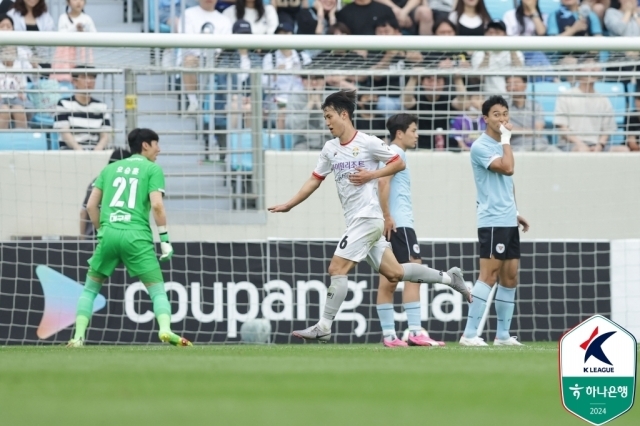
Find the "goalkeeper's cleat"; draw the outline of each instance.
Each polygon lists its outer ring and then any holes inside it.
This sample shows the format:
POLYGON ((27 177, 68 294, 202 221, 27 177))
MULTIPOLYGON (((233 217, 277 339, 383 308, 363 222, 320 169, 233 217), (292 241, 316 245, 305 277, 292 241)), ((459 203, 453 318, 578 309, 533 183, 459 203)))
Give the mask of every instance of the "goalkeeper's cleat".
POLYGON ((466 285, 462 271, 459 267, 454 267, 447 271, 447 273, 451 278, 451 283, 447 284, 453 289, 457 291, 463 295, 464 299, 471 303, 472 301, 472 296, 470 291, 466 285))
POLYGON ((408 346, 445 346, 445 343, 441 341, 437 341, 421 333, 415 334, 411 332, 407 340, 408 346))
POLYGON ((66 346, 68 348, 76 348, 83 347, 84 345, 84 339, 81 337, 77 339, 70 339, 66 346))
POLYGON ((488 344, 480 337, 476 336, 472 338, 467 338, 463 335, 458 343, 462 346, 474 346, 478 347, 483 346, 488 346, 488 344))
POLYGON ((171 332, 160 332, 159 335, 160 340, 165 343, 168 343, 174 346, 183 347, 194 346, 191 342, 185 338, 171 332))
POLYGON ((383 338, 382 342, 385 347, 393 348, 398 347, 408 347, 408 344, 402 340, 396 337, 395 338, 391 340, 383 338))
POLYGON ((316 340, 322 342, 326 342, 330 340, 331 336, 331 331, 325 331, 320 328, 318 324, 310 327, 303 330, 297 330, 292 332, 293 336, 307 340, 316 340))
POLYGON ((507 339, 503 340, 501 340, 496 338, 494 341, 493 345, 496 346, 524 346, 523 344, 518 341, 516 337, 512 336, 507 339))

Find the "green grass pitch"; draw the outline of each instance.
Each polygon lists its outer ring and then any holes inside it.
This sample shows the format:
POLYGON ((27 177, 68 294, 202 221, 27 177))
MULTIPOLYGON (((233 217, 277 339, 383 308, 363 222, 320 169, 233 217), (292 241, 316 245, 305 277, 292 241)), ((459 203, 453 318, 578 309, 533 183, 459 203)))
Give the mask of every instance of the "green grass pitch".
MULTIPOLYGON (((564 411, 559 395, 557 343, 537 343, 521 348, 464 348, 451 344, 444 348, 411 348, 388 350, 379 345, 345 345, 199 346, 188 348, 157 346, 95 346, 72 350, 61 347, 0 347, 0 424, 6 426, 80 425, 84 426, 247 425, 301 426, 322 425, 470 425, 565 426, 587 424, 564 411)), ((611 423, 616 426, 640 425, 640 408, 636 407, 611 423)))

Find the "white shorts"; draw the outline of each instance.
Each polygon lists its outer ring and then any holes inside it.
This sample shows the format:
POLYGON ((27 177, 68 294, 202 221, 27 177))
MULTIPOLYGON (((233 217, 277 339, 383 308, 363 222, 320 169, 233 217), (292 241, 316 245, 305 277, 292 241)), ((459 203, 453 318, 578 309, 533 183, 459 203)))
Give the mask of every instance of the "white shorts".
POLYGON ((377 272, 378 272, 384 251, 391 246, 383 236, 384 224, 384 220, 375 218, 356 218, 341 237, 336 250, 334 254, 342 258, 356 262, 360 262, 366 259, 367 263, 377 272))

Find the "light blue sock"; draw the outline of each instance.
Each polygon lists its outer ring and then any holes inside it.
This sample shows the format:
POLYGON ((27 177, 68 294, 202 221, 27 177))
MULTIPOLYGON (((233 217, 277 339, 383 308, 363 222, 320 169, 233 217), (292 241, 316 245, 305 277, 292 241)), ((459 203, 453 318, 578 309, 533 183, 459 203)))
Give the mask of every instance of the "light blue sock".
POLYGON ((498 285, 495 297, 495 307, 498 321, 497 322, 497 330, 496 339, 503 340, 509 339, 510 336, 509 331, 513 315, 515 304, 514 304, 516 289, 514 288, 508 288, 498 285))
POLYGON ((491 291, 491 287, 485 283, 477 280, 472 290, 473 302, 469 304, 468 318, 464 332, 464 337, 469 338, 477 337, 477 332, 480 321, 484 313, 486 306, 486 302, 491 291))
POLYGON ((395 328, 393 314, 394 312, 392 304, 389 303, 385 304, 380 304, 376 306, 384 338, 390 338, 395 337, 395 328))
POLYGON ((420 301, 412 302, 403 304, 404 309, 407 316, 408 327, 410 331, 420 331, 422 327, 421 328, 420 307, 420 301))

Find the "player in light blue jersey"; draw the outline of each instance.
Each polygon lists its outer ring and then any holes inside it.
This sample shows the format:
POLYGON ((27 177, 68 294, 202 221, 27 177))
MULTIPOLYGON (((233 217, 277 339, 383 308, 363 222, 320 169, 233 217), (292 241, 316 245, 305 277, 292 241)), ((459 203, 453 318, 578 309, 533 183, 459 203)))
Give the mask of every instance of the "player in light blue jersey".
POLYGON ((472 291, 473 301, 470 305, 466 326, 460 344, 466 346, 487 346, 486 342, 478 336, 478 327, 485 310, 488 297, 493 286, 499 281, 495 297, 495 305, 498 322, 494 345, 521 345, 515 337, 510 336, 509 331, 515 305, 515 293, 517 282, 520 253, 519 224, 525 233, 529 228, 529 223, 516 211, 515 192, 512 176, 514 172, 514 158, 510 142, 512 126, 509 122, 509 113, 507 101, 502 96, 492 96, 482 105, 482 113, 487 124, 487 129, 471 146, 471 160, 477 193, 477 222, 480 247, 480 275, 472 291))
MULTIPOLYGON (((420 257, 420 249, 414 229, 410 175, 408 166, 403 170, 393 175, 379 179, 379 197, 384 219, 384 236, 390 244, 394 255, 399 263, 422 263, 420 257)), ((406 343, 398 338, 395 331, 393 301, 393 297, 398 282, 393 283, 381 274, 377 297, 377 310, 383 333, 383 345, 388 347, 405 346, 443 346, 444 342, 435 341, 425 334, 421 326, 420 311, 420 283, 405 282, 403 292, 403 307, 407 315, 409 335, 406 343)), ((397 114, 389 118, 386 125, 392 140, 390 147, 407 164, 405 150, 415 148, 418 139, 417 128, 418 117, 408 114, 397 114)))

